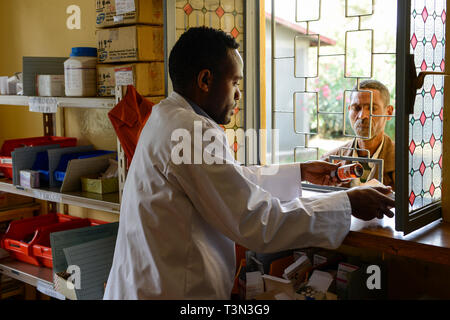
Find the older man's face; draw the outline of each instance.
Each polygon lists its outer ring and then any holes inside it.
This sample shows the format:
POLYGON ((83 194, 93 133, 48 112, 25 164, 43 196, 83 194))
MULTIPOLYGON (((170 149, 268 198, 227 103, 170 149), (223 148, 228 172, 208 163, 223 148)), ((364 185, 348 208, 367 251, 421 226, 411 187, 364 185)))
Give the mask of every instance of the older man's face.
POLYGON ((358 137, 365 138, 371 138, 371 139, 384 134, 386 121, 390 119, 389 117, 372 117, 372 130, 371 135, 369 135, 370 121, 370 109, 371 95, 368 91, 372 92, 373 101, 372 114, 375 115, 392 115, 393 110, 393 106, 386 106, 378 90, 370 89, 361 89, 367 92, 359 92, 352 94, 351 102, 348 108, 350 122, 353 129, 358 137))

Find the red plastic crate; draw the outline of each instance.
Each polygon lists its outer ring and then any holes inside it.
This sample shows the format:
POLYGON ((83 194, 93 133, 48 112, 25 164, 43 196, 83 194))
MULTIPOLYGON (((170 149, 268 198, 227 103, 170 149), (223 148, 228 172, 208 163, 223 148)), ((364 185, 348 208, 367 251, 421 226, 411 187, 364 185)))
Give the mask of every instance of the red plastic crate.
POLYGON ((29 147, 34 146, 38 146, 55 144, 59 144, 61 148, 66 147, 72 147, 76 146, 77 140, 76 138, 65 137, 47 136, 42 137, 38 137, 26 138, 17 139, 5 140, 2 146, 0 153, 2 156, 11 157, 11 152, 15 150, 13 149, 29 146, 29 147))
POLYGON ((0 156, 0 170, 6 178, 12 179, 13 173, 12 162, 12 158, 10 157, 6 157, 0 156))
POLYGON ((41 265, 49 268, 53 268, 52 251, 50 245, 50 233, 55 232, 68 230, 85 227, 98 225, 102 224, 106 224, 107 222, 91 219, 81 219, 83 225, 75 225, 61 224, 58 229, 58 225, 46 227, 41 229, 41 236, 32 246, 32 255, 38 260, 41 265))
POLYGON ((11 222, 6 232, 1 241, 2 247, 9 252, 11 257, 30 264, 52 268, 52 258, 50 246, 50 233, 95 225, 102 223, 95 220, 86 219, 60 214, 51 213, 46 215, 29 218, 11 222))
POLYGON ((77 142, 77 138, 62 137, 50 136, 45 136, 43 137, 38 137, 17 139, 5 140, 0 151, 0 170, 4 175, 7 179, 12 179, 13 173, 11 154, 15 149, 27 146, 37 146, 57 144, 62 148, 67 147, 72 147, 76 146, 77 142))

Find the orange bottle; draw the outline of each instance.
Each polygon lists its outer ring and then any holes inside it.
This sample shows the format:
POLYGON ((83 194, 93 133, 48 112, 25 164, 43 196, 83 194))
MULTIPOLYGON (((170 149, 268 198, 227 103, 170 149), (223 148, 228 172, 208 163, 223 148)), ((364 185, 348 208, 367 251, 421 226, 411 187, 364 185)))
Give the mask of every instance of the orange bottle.
POLYGON ((331 177, 337 176, 338 180, 342 182, 349 181, 349 180, 361 177, 363 174, 364 170, 363 166, 359 163, 355 163, 347 165, 346 165, 339 167, 336 171, 331 173, 331 177))

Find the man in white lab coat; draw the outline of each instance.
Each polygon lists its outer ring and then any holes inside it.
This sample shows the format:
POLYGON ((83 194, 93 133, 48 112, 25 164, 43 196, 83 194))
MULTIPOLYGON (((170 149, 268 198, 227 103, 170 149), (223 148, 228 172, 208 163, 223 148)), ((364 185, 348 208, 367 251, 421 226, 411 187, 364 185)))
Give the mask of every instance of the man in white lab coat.
POLYGON ((235 161, 229 151, 225 134, 218 124, 227 124, 240 97, 239 84, 243 77, 243 63, 238 51, 239 46, 233 38, 220 31, 207 28, 191 28, 181 36, 170 53, 169 70, 175 92, 153 108, 151 116, 142 131, 126 180, 121 208, 120 223, 113 262, 103 299, 230 299, 235 269, 235 242, 256 252, 267 253, 302 247, 337 248, 350 229, 351 214, 365 220, 393 215, 389 209, 395 202, 383 194, 389 194, 389 189, 358 188, 306 198, 301 197, 301 180, 322 184, 333 184, 330 174, 337 166, 319 161, 305 163, 263 167, 259 166, 245 167, 235 161))

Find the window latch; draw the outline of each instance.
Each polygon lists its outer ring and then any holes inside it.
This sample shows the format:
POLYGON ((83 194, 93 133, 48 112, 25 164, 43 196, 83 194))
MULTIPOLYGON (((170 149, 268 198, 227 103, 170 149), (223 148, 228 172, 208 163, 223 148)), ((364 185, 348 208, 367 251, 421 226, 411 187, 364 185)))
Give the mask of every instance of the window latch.
POLYGON ((414 107, 416 94, 418 89, 422 88, 424 84, 425 77, 431 75, 435 75, 450 76, 444 72, 422 71, 417 75, 414 60, 414 55, 409 55, 409 59, 406 60, 409 66, 408 71, 409 69, 410 91, 410 100, 407 106, 408 110, 408 114, 414 114, 414 107))

